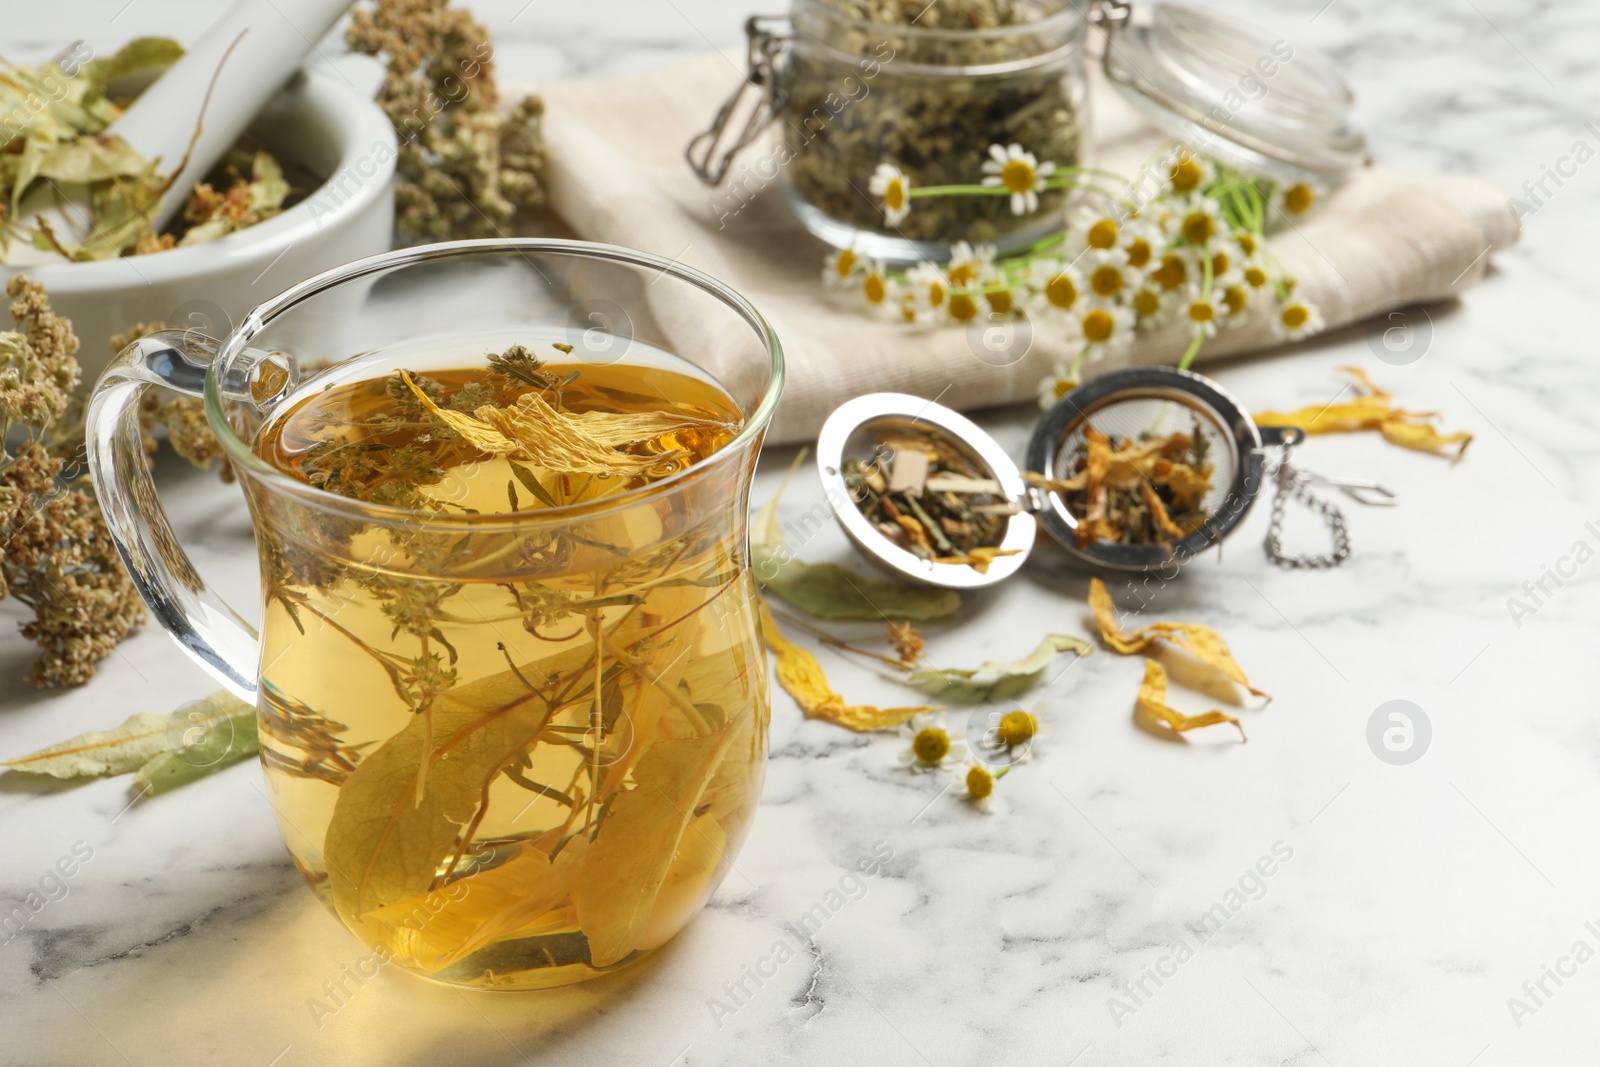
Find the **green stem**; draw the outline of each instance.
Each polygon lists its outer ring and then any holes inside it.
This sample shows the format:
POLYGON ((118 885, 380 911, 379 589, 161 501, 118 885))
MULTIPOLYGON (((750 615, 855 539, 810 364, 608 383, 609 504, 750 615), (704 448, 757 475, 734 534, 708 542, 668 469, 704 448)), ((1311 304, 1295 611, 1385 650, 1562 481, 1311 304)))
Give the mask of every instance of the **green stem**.
POLYGON ((1204 329, 1196 331, 1179 364, 1179 369, 1187 370, 1190 366, 1201 348, 1205 339, 1204 329))

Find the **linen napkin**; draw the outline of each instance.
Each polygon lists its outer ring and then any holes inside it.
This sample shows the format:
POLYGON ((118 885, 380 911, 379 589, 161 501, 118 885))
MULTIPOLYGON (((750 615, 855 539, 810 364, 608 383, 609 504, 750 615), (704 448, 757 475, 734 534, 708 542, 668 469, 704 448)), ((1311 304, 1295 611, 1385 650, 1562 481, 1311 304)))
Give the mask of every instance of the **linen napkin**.
MULTIPOLYGON (((980 359, 964 327, 915 326, 877 320, 823 288, 820 270, 827 247, 803 230, 774 182, 747 201, 701 184, 685 163, 684 148, 744 76, 743 54, 718 52, 638 78, 543 83, 550 162, 547 174, 551 207, 580 237, 642 249, 696 267, 738 289, 767 316, 785 349, 789 378, 768 439, 775 443, 807 440, 842 399, 870 391, 905 391, 965 410, 1034 398, 1042 377, 1074 354, 1046 328, 1035 331, 1026 355, 1007 366, 980 359)), ((1503 190, 1475 178, 1412 177, 1376 165, 1358 173, 1299 224, 1272 236, 1273 251, 1332 329, 1398 307, 1453 297, 1481 279, 1493 252, 1516 242, 1520 225, 1503 190)), ((1164 139, 1115 93, 1090 64, 1094 164, 1132 176, 1164 139)), ((1268 299, 1203 346, 1200 361, 1275 347, 1268 299)), ((1181 323, 1171 322, 1137 337, 1122 363, 1177 363, 1190 338, 1181 323)), ((1090 374, 1117 364, 1107 362, 1085 368, 1090 374)))

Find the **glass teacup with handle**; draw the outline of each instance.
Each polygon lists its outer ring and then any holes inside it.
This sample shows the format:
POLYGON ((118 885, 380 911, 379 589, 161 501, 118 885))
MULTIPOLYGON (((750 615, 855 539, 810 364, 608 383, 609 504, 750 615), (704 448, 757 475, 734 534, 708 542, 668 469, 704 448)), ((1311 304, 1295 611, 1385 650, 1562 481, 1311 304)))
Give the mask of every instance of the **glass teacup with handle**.
POLYGON ((404 968, 454 984, 527 989, 578 981, 636 960, 678 932, 724 877, 754 815, 767 757, 768 684, 746 538, 747 496, 761 440, 782 384, 782 349, 763 317, 734 291, 688 267, 643 253, 583 242, 508 240, 429 245, 361 260, 311 279, 254 309, 224 341, 162 331, 130 344, 99 382, 89 408, 90 465, 113 537, 154 616, 211 674, 257 706, 268 793, 293 860, 319 897, 352 932, 404 968), (262 565, 261 627, 252 627, 208 590, 176 542, 151 483, 137 421, 142 397, 152 386, 200 397, 250 505, 262 565))

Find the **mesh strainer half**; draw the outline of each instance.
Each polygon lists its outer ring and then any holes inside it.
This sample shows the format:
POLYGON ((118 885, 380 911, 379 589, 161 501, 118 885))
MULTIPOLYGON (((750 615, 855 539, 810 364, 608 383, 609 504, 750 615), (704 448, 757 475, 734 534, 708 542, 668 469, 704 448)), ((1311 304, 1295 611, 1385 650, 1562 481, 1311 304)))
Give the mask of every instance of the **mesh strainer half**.
POLYGON ((1129 571, 1152 570, 1186 560, 1220 541, 1243 520, 1262 488, 1264 472, 1263 446, 1281 442, 1280 431, 1268 430, 1268 441, 1239 402, 1209 378, 1187 371, 1163 367, 1141 367, 1109 372, 1071 391, 1047 415, 1031 436, 1026 466, 1050 478, 1071 476, 1075 459, 1083 453, 1085 429, 1091 426, 1110 437, 1131 440, 1183 431, 1203 438, 1212 467, 1211 485, 1201 507, 1210 517, 1196 530, 1180 541, 1154 545, 1132 545, 1101 541, 1078 545, 1078 522, 1058 493, 1035 493, 1038 520, 1068 552, 1098 567, 1129 571))

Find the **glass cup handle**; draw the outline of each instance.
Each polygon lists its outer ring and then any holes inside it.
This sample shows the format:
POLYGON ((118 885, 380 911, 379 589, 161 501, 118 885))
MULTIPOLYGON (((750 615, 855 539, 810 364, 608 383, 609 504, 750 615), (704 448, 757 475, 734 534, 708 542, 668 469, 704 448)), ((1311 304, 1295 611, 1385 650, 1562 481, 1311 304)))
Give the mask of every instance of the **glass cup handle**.
POLYGON ((217 342, 189 331, 170 330, 153 333, 128 345, 103 373, 90 399, 87 417, 88 466, 111 537, 141 597, 158 621, 205 670, 241 699, 255 703, 258 684, 259 640, 257 631, 206 587, 177 541, 156 493, 143 443, 139 417, 141 398, 151 385, 201 398, 208 369, 217 353, 217 342))

